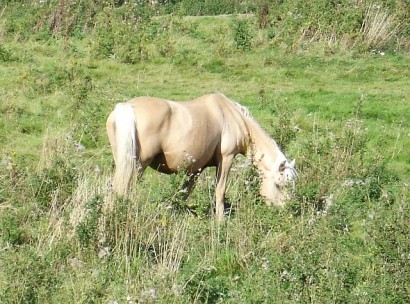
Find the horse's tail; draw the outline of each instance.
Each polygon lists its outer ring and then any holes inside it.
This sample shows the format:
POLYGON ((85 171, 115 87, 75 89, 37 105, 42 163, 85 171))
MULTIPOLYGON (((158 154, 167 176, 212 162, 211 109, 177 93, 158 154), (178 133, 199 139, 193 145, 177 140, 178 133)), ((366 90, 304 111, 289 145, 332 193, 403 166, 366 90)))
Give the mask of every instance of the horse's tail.
POLYGON ((137 162, 139 157, 137 132, 136 127, 136 119, 132 105, 125 103, 120 103, 116 105, 114 112, 115 127, 116 155, 115 160, 116 166, 113 183, 114 189, 119 195, 124 195, 128 192, 128 188, 137 166, 137 162))

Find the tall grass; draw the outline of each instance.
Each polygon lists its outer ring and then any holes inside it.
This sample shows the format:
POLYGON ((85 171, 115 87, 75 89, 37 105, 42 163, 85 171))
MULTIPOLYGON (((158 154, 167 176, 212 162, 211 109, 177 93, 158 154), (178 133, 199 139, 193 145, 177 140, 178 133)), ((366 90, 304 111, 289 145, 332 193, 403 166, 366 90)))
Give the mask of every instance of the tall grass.
MULTIPOLYGON (((1 205, 9 212, 3 212, 0 221, 2 229, 2 273, 0 294, 3 302, 28 301, 116 301, 203 302, 234 301, 247 302, 252 300, 308 301, 312 299, 319 301, 377 301, 407 301, 406 269, 399 266, 405 263, 409 243, 405 237, 408 226, 408 191, 395 174, 386 169, 383 158, 371 156, 366 150, 367 134, 358 116, 354 115, 330 129, 314 117, 305 122, 302 134, 290 135, 297 142, 290 149, 302 156, 298 159, 300 175, 296 192, 284 210, 270 209, 261 202, 258 195, 257 173, 249 167, 249 163, 239 159, 230 176, 228 197, 232 210, 223 224, 218 224, 202 210, 210 208, 213 197, 213 176, 206 172, 199 180, 193 196, 194 204, 182 201, 177 204, 188 204, 193 212, 183 211, 168 199, 176 190, 174 186, 182 182, 183 176, 149 175, 136 185, 129 200, 116 198, 110 190, 111 170, 93 171, 86 165, 78 165, 82 156, 72 157, 74 147, 68 139, 56 141, 47 136, 44 146, 49 148, 36 173, 12 173, 14 166, 2 167, 2 177, 5 183, 19 184, 1 205), (15 264, 34 265, 29 275, 15 264), (33 184, 34 189, 26 189, 22 184, 33 184), (26 197, 24 204, 18 203, 19 197, 26 197), (372 159, 372 166, 367 165, 366 158, 372 159)), ((288 117, 287 110, 279 110, 278 115, 288 117)))
POLYGON ((362 33, 364 39, 364 43, 370 47, 378 49, 382 49, 386 47, 398 33, 401 25, 396 23, 396 16, 390 14, 385 10, 381 7, 376 5, 372 5, 367 8, 360 32, 362 33))

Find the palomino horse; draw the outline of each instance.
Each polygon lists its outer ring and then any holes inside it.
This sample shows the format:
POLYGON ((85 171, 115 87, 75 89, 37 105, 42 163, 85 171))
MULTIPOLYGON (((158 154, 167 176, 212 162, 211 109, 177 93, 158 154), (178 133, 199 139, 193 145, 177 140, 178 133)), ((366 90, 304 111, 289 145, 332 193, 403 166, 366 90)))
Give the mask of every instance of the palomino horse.
POLYGON ((217 167, 216 192, 216 216, 218 220, 223 220, 224 204, 224 199, 228 174, 235 156, 241 154, 252 157, 253 164, 259 169, 261 180, 260 194, 266 199, 268 205, 272 204, 283 207, 285 197, 280 188, 296 178, 295 161, 289 162, 277 145, 267 134, 252 117, 246 108, 220 94, 209 94, 188 102, 177 102, 151 97, 139 97, 124 103, 117 104, 114 110, 107 119, 107 131, 116 167, 113 182, 114 189, 118 194, 123 195, 127 193, 132 176, 136 173, 140 178, 147 166, 163 173, 173 173, 184 169, 190 178, 185 187, 189 194, 195 182, 196 178, 204 168, 212 166, 217 167))

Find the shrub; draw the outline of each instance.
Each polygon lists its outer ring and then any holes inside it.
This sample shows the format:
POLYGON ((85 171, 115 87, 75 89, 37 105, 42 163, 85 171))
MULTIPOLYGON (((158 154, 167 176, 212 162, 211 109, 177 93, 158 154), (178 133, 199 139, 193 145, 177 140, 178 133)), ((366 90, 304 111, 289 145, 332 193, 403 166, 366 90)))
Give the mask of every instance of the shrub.
POLYGON ((25 5, 21 5, 21 3, 10 3, 4 9, 1 14, 4 15, 4 21, 3 25, 4 29, 4 34, 7 36, 11 36, 20 39, 26 39, 30 37, 35 27, 37 21, 44 12, 44 7, 38 6, 31 4, 25 5), (30 18, 26 17, 30 15, 30 18))
POLYGON ((6 212, 0 215, 0 230, 1 232, 0 236, 2 241, 7 243, 13 246, 20 245, 24 244, 26 240, 26 233, 22 226, 19 217, 15 214, 11 212, 6 212))
POLYGON ((255 11, 256 7, 255 3, 249 1, 239 0, 208 0, 204 1, 186 0, 178 0, 174 1, 158 1, 161 2, 171 3, 165 6, 165 11, 176 11, 184 15, 191 15, 195 16, 200 15, 216 15, 225 14, 246 13, 250 12, 255 11))
POLYGON ((107 7, 96 17, 98 26, 92 36, 92 53, 95 58, 110 58, 118 60, 121 62, 134 64, 149 58, 148 42, 156 37, 156 31, 152 32, 153 27, 150 25, 151 11, 143 9, 143 5, 141 10, 139 3, 120 6, 122 7, 107 7))

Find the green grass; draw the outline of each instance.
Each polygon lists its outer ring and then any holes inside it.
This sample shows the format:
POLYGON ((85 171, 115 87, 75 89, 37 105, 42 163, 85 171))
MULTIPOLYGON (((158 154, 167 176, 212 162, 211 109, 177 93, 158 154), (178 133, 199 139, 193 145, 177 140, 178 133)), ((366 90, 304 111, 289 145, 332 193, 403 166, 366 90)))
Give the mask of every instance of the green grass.
POLYGON ((9 54, 0 65, 0 162, 0 303, 133 303, 137 302, 180 303, 329 303, 402 303, 410 301, 408 281, 410 153, 409 99, 410 57, 408 53, 388 53, 384 55, 349 51, 330 55, 319 45, 303 50, 289 50, 254 36, 251 50, 245 51, 234 48, 234 17, 171 18, 172 30, 159 40, 174 46, 168 50, 152 41, 147 42, 148 59, 134 64, 123 63, 119 58, 98 58, 93 55, 93 36, 66 40, 56 38, 20 40, 5 36, 1 45, 9 54), (192 196, 186 202, 180 199, 176 191, 183 181, 181 175, 167 176, 148 170, 128 200, 116 199, 109 194, 113 163, 105 132, 105 119, 116 103, 143 94, 178 100, 187 100, 211 92, 221 92, 247 106, 259 122, 281 145, 289 157, 296 157, 300 176, 295 194, 283 210, 265 207, 258 194, 256 172, 239 159, 230 175, 227 198, 236 211, 219 226, 208 213, 214 197, 214 170, 207 170, 200 178, 192 196))

